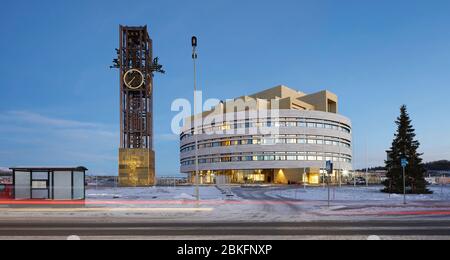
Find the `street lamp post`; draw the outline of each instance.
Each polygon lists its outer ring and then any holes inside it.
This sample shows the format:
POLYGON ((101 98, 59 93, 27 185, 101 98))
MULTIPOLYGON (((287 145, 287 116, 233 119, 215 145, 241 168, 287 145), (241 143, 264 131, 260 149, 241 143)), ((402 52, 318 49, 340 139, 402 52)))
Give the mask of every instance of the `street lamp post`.
POLYGON ((401 165, 403 169, 403 186, 404 198, 404 202, 405 206, 407 204, 406 195, 406 168, 408 164, 408 160, 406 158, 402 158, 401 161, 401 165))
POLYGON ((192 54, 194 73, 194 118, 193 116, 194 124, 194 128, 195 150, 195 191, 197 202, 201 201, 200 200, 199 183, 199 172, 198 157, 198 153, 197 120, 197 100, 196 95, 197 91, 196 62, 197 58, 198 58, 196 50, 198 41, 197 42, 197 37, 193 36, 191 40, 191 42, 193 50, 192 54))
POLYGON ((403 179, 404 195, 404 202, 405 206, 407 204, 406 197, 406 179, 405 166, 403 166, 403 179))
POLYGON ((331 176, 333 173, 334 168, 333 163, 332 161, 327 161, 326 164, 326 175, 327 179, 328 193, 328 207, 330 207, 330 202, 331 198, 330 189, 330 182, 331 176))

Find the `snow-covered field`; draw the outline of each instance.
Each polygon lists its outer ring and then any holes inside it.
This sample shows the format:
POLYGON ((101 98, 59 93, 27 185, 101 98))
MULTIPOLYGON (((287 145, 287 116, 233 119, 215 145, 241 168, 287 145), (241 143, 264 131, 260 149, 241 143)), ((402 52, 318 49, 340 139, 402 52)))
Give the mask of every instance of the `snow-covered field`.
MULTIPOLYGON (((369 187, 351 187, 345 186, 340 188, 339 187, 331 188, 331 199, 336 201, 363 202, 392 202, 396 203, 403 200, 403 195, 393 194, 389 195, 379 191, 383 188, 381 186, 369 187)), ((321 187, 308 187, 305 189, 301 188, 295 189, 270 191, 265 194, 271 197, 299 200, 328 200, 328 189, 321 187)), ((428 195, 407 195, 407 199, 411 201, 450 201, 450 187, 446 187, 442 188, 437 186, 429 187, 435 193, 428 195)))
POLYGON ((195 203, 195 186, 179 187, 127 188, 89 188, 86 192, 87 196, 86 205, 70 207, 59 206, 35 207, 10 207, 6 205, 0 205, 0 218, 11 219, 47 218, 60 219, 74 218, 79 219, 111 219, 115 220, 173 222, 193 221, 206 222, 234 221, 286 222, 328 220, 336 220, 375 219, 395 217, 398 211, 402 216, 403 212, 423 212, 430 211, 430 217, 438 211, 442 218, 450 219, 450 187, 446 187, 441 191, 441 187, 433 187, 434 195, 408 195, 408 205, 403 205, 403 197, 399 195, 389 195, 380 192, 381 187, 348 187, 336 188, 335 193, 331 192, 332 202, 329 208, 327 202, 327 189, 320 187, 309 187, 305 190, 300 188, 273 186, 229 189, 229 187, 200 186, 201 203, 195 203), (230 195, 231 191, 241 194, 242 198, 230 195))
MULTIPOLYGON (((184 187, 162 187, 140 188, 89 188, 86 193, 88 200, 111 200, 115 199, 122 200, 195 200, 195 187, 189 186, 184 187)), ((345 186, 332 188, 330 193, 332 201, 351 202, 391 202, 396 203, 403 200, 403 195, 393 194, 389 195, 381 192, 382 186, 360 187, 354 187, 345 186)), ((323 187, 292 188, 287 186, 285 189, 266 187, 261 187, 261 189, 267 189, 266 196, 274 198, 281 198, 305 201, 323 201, 328 199, 328 189, 323 187)), ((434 186, 430 188, 434 193, 429 195, 407 195, 407 199, 411 201, 450 201, 450 187, 444 187, 434 186)), ((202 186, 200 189, 200 196, 202 200, 221 200, 240 199, 227 196, 225 192, 213 186, 202 186)))
MULTIPOLYGON (((86 191, 87 199, 90 200, 109 200, 113 199, 128 200, 195 200, 195 188, 188 186, 186 187, 162 187, 140 188, 91 188, 86 191)), ((224 194, 215 187, 211 186, 200 187, 200 196, 202 200, 220 200, 224 199, 224 194)))

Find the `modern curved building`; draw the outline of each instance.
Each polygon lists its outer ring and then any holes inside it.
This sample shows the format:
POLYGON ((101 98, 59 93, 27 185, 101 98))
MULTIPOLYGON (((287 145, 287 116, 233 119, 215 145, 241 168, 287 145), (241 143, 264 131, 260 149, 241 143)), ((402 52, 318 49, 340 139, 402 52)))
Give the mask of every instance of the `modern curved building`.
POLYGON ((333 161, 335 170, 331 180, 338 182, 352 169, 352 130, 351 121, 338 113, 338 99, 336 95, 328 91, 324 91, 309 95, 296 91, 284 86, 279 86, 250 96, 246 96, 223 102, 212 110, 187 120, 188 124, 183 129, 180 137, 181 143, 181 172, 188 174, 193 183, 197 167, 200 174, 200 182, 204 184, 225 183, 256 183, 297 184, 301 183, 318 184, 323 183, 324 169, 327 161, 333 161), (194 135, 194 120, 197 125, 197 138, 194 135), (197 154, 195 149, 196 138, 198 144, 197 154), (198 165, 194 162, 197 155, 198 165))

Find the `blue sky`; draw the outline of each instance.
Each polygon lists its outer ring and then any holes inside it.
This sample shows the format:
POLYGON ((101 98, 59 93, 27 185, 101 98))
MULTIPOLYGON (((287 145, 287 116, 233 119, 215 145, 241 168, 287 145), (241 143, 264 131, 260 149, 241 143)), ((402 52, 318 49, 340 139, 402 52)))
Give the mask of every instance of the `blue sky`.
POLYGON ((448 99, 450 91, 450 2, 446 0, 302 0, 282 1, 249 0, 183 1, 179 0, 151 1, 82 0, 74 1, 31 1, 18 0, 4 2, 0 11, 0 49, 2 53, 0 61, 0 166, 27 165, 85 165, 95 174, 116 174, 119 121, 119 96, 117 71, 109 69, 118 43, 118 25, 148 25, 155 44, 155 55, 159 56, 167 72, 165 76, 157 75, 155 82, 155 128, 158 175, 177 175, 179 147, 177 137, 171 134, 171 120, 176 113, 170 110, 173 99, 192 97, 192 67, 189 41, 193 33, 199 37, 199 82, 206 98, 225 99, 252 93, 281 84, 309 93, 327 89, 339 95, 341 113, 351 118, 354 125, 355 167, 365 167, 366 149, 369 166, 382 165, 395 130, 394 121, 402 104, 408 105, 426 160, 450 159, 450 127, 448 99))

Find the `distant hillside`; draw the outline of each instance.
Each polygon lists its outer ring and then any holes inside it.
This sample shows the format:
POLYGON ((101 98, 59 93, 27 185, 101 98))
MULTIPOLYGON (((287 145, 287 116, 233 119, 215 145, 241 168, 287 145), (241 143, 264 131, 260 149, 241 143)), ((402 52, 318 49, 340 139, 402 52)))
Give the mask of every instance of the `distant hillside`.
MULTIPOLYGON (((379 171, 383 171, 387 169, 385 167, 381 167, 381 166, 379 167, 373 167, 368 169, 369 172, 379 171)), ((356 171, 362 172, 364 172, 367 170, 365 169, 360 169, 356 171)))
MULTIPOLYGON (((425 169, 429 171, 450 171, 450 161, 444 160, 440 160, 442 161, 437 161, 433 162, 425 163, 425 169)), ((386 170, 386 168, 381 166, 379 167, 368 168, 370 169, 368 170, 372 172, 375 171, 386 170)), ((365 171, 365 169, 361 169, 357 171, 365 171)))
POLYGON ((425 167, 427 170, 436 171, 450 171, 450 161, 444 160, 440 160, 442 161, 438 161, 427 163, 426 162, 425 167))

